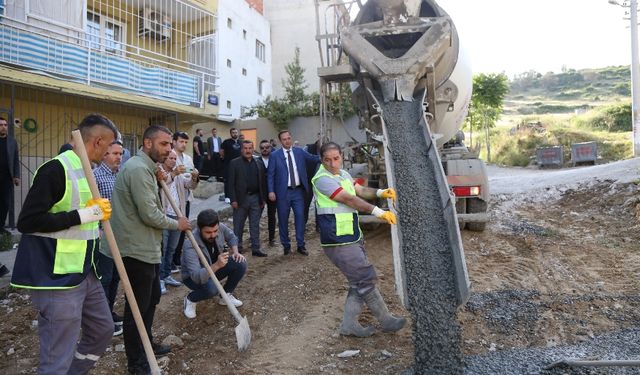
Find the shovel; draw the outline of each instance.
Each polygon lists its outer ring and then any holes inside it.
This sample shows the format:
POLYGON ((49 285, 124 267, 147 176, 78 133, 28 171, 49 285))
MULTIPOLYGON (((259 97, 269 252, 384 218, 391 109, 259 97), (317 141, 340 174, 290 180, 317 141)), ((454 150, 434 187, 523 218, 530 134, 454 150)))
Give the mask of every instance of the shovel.
MULTIPOLYGON (((246 317, 242 317, 235 306, 232 304, 222 286, 215 275, 207 260, 195 239, 191 230, 187 230, 186 234, 197 253, 202 264, 207 270, 211 279, 212 279, 221 297, 225 301, 226 305, 238 324, 239 325, 235 327, 238 349, 241 353, 247 350, 251 341, 251 331, 246 317)), ((179 208, 173 198, 165 182, 160 180, 160 184, 164 193, 178 217, 183 216, 179 208)))
MULTIPOLYGON (((109 221, 104 219, 102 222, 103 230, 108 242, 113 259, 119 275, 137 327, 152 374, 157 375, 161 374, 143 321, 127 274, 109 221)), ((81 160, 84 173, 89 185, 92 195, 94 199, 101 198, 84 144, 81 134, 79 130, 74 130, 72 134, 76 150, 81 160)))

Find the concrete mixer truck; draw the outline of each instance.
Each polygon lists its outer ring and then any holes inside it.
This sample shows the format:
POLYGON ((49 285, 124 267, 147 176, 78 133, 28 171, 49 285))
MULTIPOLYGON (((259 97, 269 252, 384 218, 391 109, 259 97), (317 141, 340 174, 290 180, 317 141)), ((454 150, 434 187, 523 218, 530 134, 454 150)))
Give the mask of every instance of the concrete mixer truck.
POLYGON ((461 373, 460 332, 456 317, 457 308, 467 301, 470 287, 459 229, 483 230, 487 220, 488 182, 485 164, 465 147, 459 131, 467 114, 471 95, 471 73, 459 41, 457 31, 450 17, 434 0, 406 0, 332 1, 330 5, 317 0, 317 18, 332 21, 334 27, 318 26, 318 41, 323 64, 318 70, 320 79, 321 133, 331 135, 326 116, 326 99, 337 83, 350 83, 353 93, 353 100, 361 120, 360 125, 368 135, 366 146, 376 151, 368 153, 379 159, 378 167, 384 168, 385 185, 395 187, 398 192, 398 203, 389 202, 390 208, 398 213, 399 223, 391 229, 397 292, 405 306, 412 312, 416 353, 416 373, 461 373))

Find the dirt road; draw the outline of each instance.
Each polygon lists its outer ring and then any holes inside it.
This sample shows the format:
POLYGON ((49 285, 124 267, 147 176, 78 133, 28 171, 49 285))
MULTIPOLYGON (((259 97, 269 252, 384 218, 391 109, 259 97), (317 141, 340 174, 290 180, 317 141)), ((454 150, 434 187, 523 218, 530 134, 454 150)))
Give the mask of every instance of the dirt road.
MULTIPOLYGON (((467 359, 515 348, 545 348, 590 341, 600 335, 637 327, 640 316, 640 254, 637 243, 640 233, 638 222, 640 216, 638 187, 633 181, 639 177, 637 160, 611 164, 604 168, 583 168, 563 171, 574 177, 566 186, 562 171, 539 171, 491 169, 493 196, 490 223, 484 233, 462 232, 469 274, 472 284, 472 298, 458 313, 463 333, 463 351, 467 359), (611 180, 598 180, 599 170, 611 180)), ((233 328, 235 324, 227 309, 211 301, 198 304, 197 319, 189 320, 182 315, 182 300, 187 291, 185 287, 168 289, 156 313, 154 332, 157 338, 178 341, 170 355, 159 360, 168 374, 395 374, 411 367, 413 355, 410 326, 395 334, 378 333, 370 339, 347 338, 337 335, 346 289, 344 278, 319 250, 318 236, 308 231, 310 256, 282 256, 280 248, 266 247, 268 258, 249 258, 249 272, 235 293, 245 304, 239 311, 248 317, 253 335, 251 347, 247 353, 237 353, 233 328), (357 356, 342 359, 336 355, 346 350, 361 350, 357 356)), ((36 318, 27 294, 10 290, 0 302, 0 374, 34 374, 37 363, 37 332, 33 322, 36 318)), ((388 231, 382 227, 366 234, 368 252, 380 275, 380 286, 393 311, 406 315, 394 294, 393 271, 388 231)), ((114 338, 112 345, 99 363, 96 374, 124 374, 126 370, 121 338, 114 338)), ((372 316, 365 312, 362 323, 374 323, 372 316)))

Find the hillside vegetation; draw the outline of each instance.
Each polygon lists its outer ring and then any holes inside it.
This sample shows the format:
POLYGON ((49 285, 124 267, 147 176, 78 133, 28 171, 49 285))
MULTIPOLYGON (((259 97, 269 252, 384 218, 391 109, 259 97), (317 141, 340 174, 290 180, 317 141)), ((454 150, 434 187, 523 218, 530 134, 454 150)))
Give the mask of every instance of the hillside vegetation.
POLYGON ((510 91, 504 102, 504 111, 496 127, 490 130, 491 160, 488 160, 484 134, 473 133, 473 148, 478 149, 482 158, 492 163, 515 166, 526 166, 535 162, 535 152, 538 147, 564 145, 566 163, 570 163, 570 150, 573 143, 596 141, 598 145, 599 162, 618 160, 632 157, 630 72, 628 66, 621 66, 597 69, 569 70, 559 73, 550 73, 543 74, 532 71, 515 76, 510 81, 510 91))

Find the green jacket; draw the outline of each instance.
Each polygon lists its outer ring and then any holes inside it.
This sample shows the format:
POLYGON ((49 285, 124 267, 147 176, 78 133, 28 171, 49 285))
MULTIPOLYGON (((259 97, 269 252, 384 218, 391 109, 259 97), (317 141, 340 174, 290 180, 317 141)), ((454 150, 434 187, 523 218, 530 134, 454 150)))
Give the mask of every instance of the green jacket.
POLYGON ((118 174, 114 187, 112 199, 112 212, 111 223, 118 247, 122 256, 134 258, 143 262, 153 264, 161 264, 161 245, 163 229, 177 230, 178 222, 165 216, 159 195, 159 190, 155 174, 156 164, 145 152, 139 151, 137 155, 129 159, 118 174))

